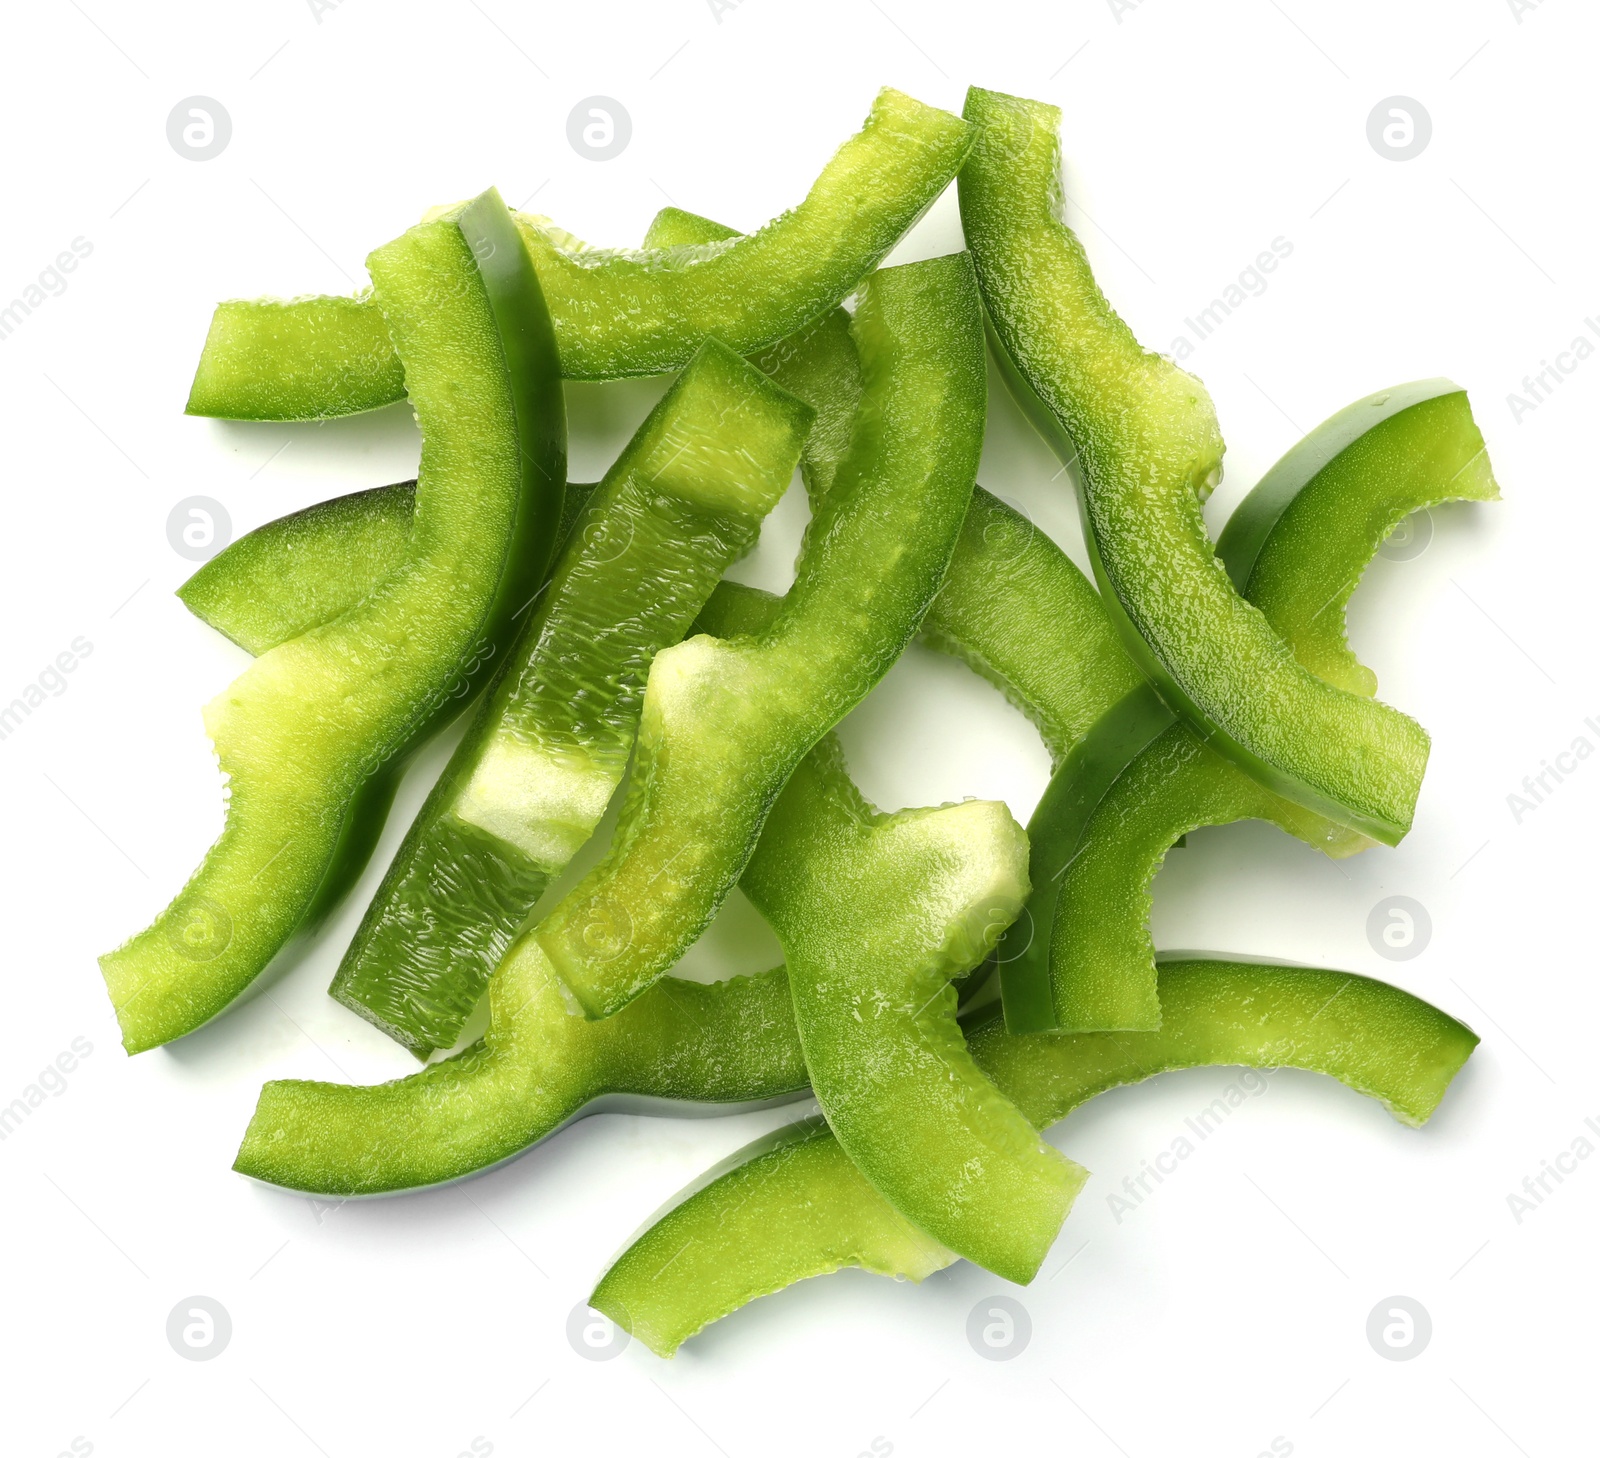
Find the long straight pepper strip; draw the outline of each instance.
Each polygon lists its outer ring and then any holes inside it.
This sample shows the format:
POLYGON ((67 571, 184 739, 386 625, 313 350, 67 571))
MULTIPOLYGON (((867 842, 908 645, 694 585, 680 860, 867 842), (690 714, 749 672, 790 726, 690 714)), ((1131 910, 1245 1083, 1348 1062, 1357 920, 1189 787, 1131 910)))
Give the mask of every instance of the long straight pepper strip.
MULTIPOLYGON (((680 369, 709 334, 746 354, 770 345, 818 318, 852 291, 947 187, 971 146, 972 129, 958 117, 888 88, 879 93, 862 130, 837 151, 800 204, 752 234, 713 243, 629 251, 591 250, 539 217, 518 218, 550 306, 563 368, 569 379, 606 379, 680 369)), ((187 406, 189 414, 265 420, 315 419, 372 409, 402 398, 407 384, 373 296, 227 301, 216 309, 187 406)))
MULTIPOLYGON (((1403 990, 1353 974, 1206 959, 1164 962, 1160 990, 1167 1019, 1158 1033, 1010 1035, 990 1011, 968 1021, 967 1041, 975 1067, 1036 1127, 1046 1128, 1098 1093, 1170 1070, 1213 1065, 1303 1069, 1326 1074, 1381 1102, 1401 1123, 1418 1127, 1428 1119, 1479 1040, 1468 1027, 1403 990)), ((589 1301, 660 1356, 669 1357, 694 1333, 762 1295, 849 1266, 917 1282, 957 1259, 878 1193, 822 1120, 809 1120, 781 1129, 730 1157, 655 1217, 611 1264, 589 1301)))
POLYGON ((454 1043, 508 945, 548 884, 593 831, 624 772, 635 736, 646 672, 656 651, 679 641, 728 564, 753 545, 761 521, 790 483, 813 412, 714 340, 705 344, 591 496, 568 545, 475 719, 402 843, 340 965, 332 995, 421 1056, 454 1043))
POLYGON ((668 970, 704 929, 744 868, 773 800, 806 751, 863 696, 900 654, 939 589, 971 498, 984 424, 985 382, 981 320, 970 260, 958 254, 880 271, 866 282, 853 323, 865 385, 850 450, 813 522, 785 607, 768 631, 750 638, 690 640, 658 655, 651 667, 633 775, 611 850, 541 924, 534 935, 589 1016, 612 1014, 668 970))
MULTIPOLYGON (((1114 782, 1095 800, 1069 766, 1050 787, 1032 824, 1049 827, 1033 846, 1035 875, 1049 875, 1056 896, 1035 897, 1030 907, 1050 931, 1048 946, 1030 946, 1002 969, 1006 1016, 1011 1031, 1154 1029, 1162 1018, 1149 925, 1150 886, 1169 848, 1192 829, 1249 818, 1269 820, 1335 858, 1362 849, 1364 840, 1275 795, 1210 747, 1187 723, 1161 728, 1159 719, 1141 721, 1160 730, 1141 748, 1136 734, 1123 738, 1132 751, 1114 782)), ((1489 500, 1499 495, 1465 392, 1443 380, 1400 386, 1359 401, 1324 422, 1287 453, 1240 504, 1217 548, 1247 596, 1311 669, 1333 673, 1355 692, 1372 693, 1376 682, 1344 643, 1344 607, 1381 542, 1406 515, 1450 499, 1489 500)), ((1113 714, 1109 734, 1091 735, 1086 743, 1115 740, 1119 722, 1113 714)))
POLYGON ((1428 751, 1427 735, 1398 711, 1327 684, 1299 662, 1259 610, 1243 600, 1214 556, 1200 504, 1221 476, 1223 446, 1211 403, 1201 383, 1166 359, 1144 351, 1098 289, 1079 241, 1060 220, 1059 112, 1052 106, 972 88, 964 112, 981 133, 959 179, 961 214, 992 325, 1023 402, 1063 457, 1078 460, 1086 535, 1096 575, 1131 652, 1172 706, 1196 724, 1205 739, 1273 791, 1376 840, 1394 845, 1408 830, 1428 751))
POLYGON ((392 794, 396 771, 411 746, 456 708, 455 692, 470 687, 473 661, 491 661, 509 636, 511 615, 541 581, 553 546, 565 477, 565 421, 556 349, 535 274, 508 212, 493 190, 463 208, 418 227, 370 255, 369 264, 424 439, 416 507, 404 562, 368 599, 338 619, 268 651, 206 709, 206 724, 230 788, 224 831, 189 884, 152 926, 100 962, 129 1052, 138 1052, 193 1031, 237 997, 293 935, 328 907, 364 863, 392 794))

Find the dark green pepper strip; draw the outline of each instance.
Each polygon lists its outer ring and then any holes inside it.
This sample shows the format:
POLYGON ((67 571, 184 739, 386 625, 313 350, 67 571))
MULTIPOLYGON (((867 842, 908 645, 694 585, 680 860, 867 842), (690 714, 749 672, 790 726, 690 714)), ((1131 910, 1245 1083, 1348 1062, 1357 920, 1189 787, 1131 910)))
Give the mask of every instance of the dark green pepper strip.
POLYGON ((783 944, 799 1034, 814 1091, 840 1143, 868 1180, 911 1222, 936 1240, 1007 1279, 1025 1283, 1036 1273, 1083 1181, 1085 1173, 1047 1145, 972 1063, 957 1024, 955 979, 978 965, 1019 911, 1027 893, 1025 836, 1002 804, 976 801, 882 816, 868 807, 844 773, 831 735, 794 771, 740 884, 783 944))
MULTIPOLYGON (((1451 498, 1490 499, 1496 491, 1482 439, 1463 392, 1441 380, 1384 391, 1333 415, 1292 448, 1245 499, 1223 536, 1223 549, 1245 592, 1308 667, 1328 665, 1353 689, 1360 674, 1373 681, 1343 643, 1344 606, 1381 541, 1408 512, 1451 498)), ((1362 839, 1273 794, 1214 751, 1187 726, 1177 726, 1144 749, 1084 818, 1074 845, 1067 846, 1073 817, 1059 818, 1059 894, 1048 947, 1048 1000, 1036 946, 1002 973, 1012 1031, 1150 1029, 1160 1025, 1153 948, 1148 928, 1151 884, 1171 844, 1192 829, 1247 818, 1266 819, 1337 858, 1361 849, 1362 839)))
POLYGON ((1367 841, 1278 796, 1206 746, 1185 723, 1173 724, 1136 754, 1087 817, 1060 884, 1048 956, 1055 1026, 1070 1032, 1152 1031, 1164 1025, 1149 925, 1150 883, 1176 837, 1198 828, 1246 819, 1264 819, 1337 859, 1361 850, 1367 841))
MULTIPOLYGON (((802 203, 752 234, 718 242, 632 252, 590 249, 541 218, 519 218, 554 319, 562 363, 569 379, 606 379, 680 369, 709 334, 748 355, 796 332, 839 302, 870 272, 949 184, 971 146, 971 129, 959 118, 887 88, 879 94, 862 130, 835 153, 802 203)), ((316 419, 370 409, 403 397, 404 381, 370 298, 232 301, 217 308, 187 406, 187 413, 245 419, 316 419)))
MULTIPOLYGON (((1100 1092, 1170 1070, 1200 1066, 1293 1067, 1324 1073, 1377 1100, 1405 1125, 1424 1124, 1479 1040, 1468 1027, 1398 988, 1353 974, 1217 960, 1184 959, 1162 964, 1160 992, 1168 1019, 1156 1033, 1009 1035, 992 1013, 967 1033, 973 1060, 1034 1124, 1045 1128, 1100 1092)), ((850 1266, 917 1281, 958 1258, 934 1246, 874 1190, 819 1119, 783 1129, 732 1157, 639 1233, 601 1278, 589 1302, 663 1357, 671 1356, 686 1339, 749 1301, 808 1277, 850 1266)))
POLYGON ((454 1043, 508 945, 546 887, 594 830, 624 773, 634 741, 646 673, 656 651, 680 640, 727 566, 753 545, 762 520, 790 484, 812 416, 810 409, 716 341, 708 341, 641 427, 599 487, 475 719, 406 835, 332 981, 331 995, 421 1056, 454 1043))
POLYGON ((1060 182, 1057 108, 973 88, 964 112, 981 132, 959 181, 962 218, 1002 357, 1012 366, 1049 437, 1066 459, 1078 459, 1086 536, 1097 577, 1130 651, 1174 708, 1188 717, 1210 743, 1279 794, 1385 843, 1396 844, 1409 828, 1429 747, 1425 731, 1399 712, 1327 685, 1299 663, 1262 614, 1241 598, 1216 558, 1201 515, 1202 500, 1220 478, 1223 444, 1205 387, 1168 360, 1145 352, 1096 286, 1080 241, 1059 221, 1060 182))
POLYGON ((590 1017, 611 1014, 665 972, 704 929, 743 869, 774 798, 807 750, 862 697, 900 654, 940 586, 970 501, 984 425, 985 382, 979 307, 969 259, 959 254, 880 271, 865 284, 853 325, 866 385, 849 454, 818 514, 782 612, 769 630, 753 638, 690 640, 658 655, 651 667, 632 779, 611 851, 537 928, 541 944, 590 1017))
POLYGON ((1361 399, 1323 423, 1278 462, 1236 508, 1218 540, 1217 553, 1239 590, 1266 615, 1310 672, 1349 692, 1369 696, 1376 692, 1376 677, 1350 652, 1344 619, 1350 597, 1380 544, 1407 515, 1452 500, 1496 501, 1499 491, 1464 389, 1438 378, 1399 386, 1361 399))
POLYGON ((459 212, 412 230, 368 259, 423 431, 421 483, 405 563, 356 609, 263 655, 206 710, 207 727, 230 785, 226 827, 196 875, 155 924, 100 962, 129 1052, 140 1051, 194 1030, 237 998, 297 930, 313 922, 366 859, 401 758, 420 736, 455 709, 454 692, 470 688, 474 666, 500 649, 512 614, 545 575, 565 479, 565 424, 558 363, 537 280, 505 207, 493 190, 459 212))

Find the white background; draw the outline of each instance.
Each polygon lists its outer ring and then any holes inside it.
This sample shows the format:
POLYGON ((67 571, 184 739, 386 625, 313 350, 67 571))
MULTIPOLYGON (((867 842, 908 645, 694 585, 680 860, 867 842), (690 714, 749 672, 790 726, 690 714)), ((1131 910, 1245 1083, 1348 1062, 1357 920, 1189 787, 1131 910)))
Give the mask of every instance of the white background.
MULTIPOLYGON (((530 8, 502 0, 343 5, 53 2, 6 13, 4 302, 80 236, 94 249, 68 282, 0 345, 5 458, 0 699, 9 702, 79 635, 94 651, 0 749, 7 1014, 0 1021, 0 1104, 79 1037, 94 1051, 0 1148, 6 1264, 0 1447, 8 1454, 248 1455, 590 1452, 731 1455, 1069 1451, 1080 1455, 1457 1454, 1568 1454, 1590 1428, 1600 1160, 1589 1160, 1518 1224, 1506 1198, 1598 1116, 1591 902, 1600 764, 1591 760, 1518 825, 1506 797, 1600 715, 1593 651, 1596 360, 1518 422, 1506 398, 1600 313, 1592 67, 1600 18, 1576 0, 1343 0, 945 5, 683 0, 530 8), (1106 1199, 1235 1075, 1203 1070, 1101 1098, 1051 1135, 1095 1174, 1025 1304, 1034 1335, 1014 1361, 982 1361, 964 1337, 968 1311, 1004 1284, 964 1263, 916 1288, 848 1272, 757 1302, 663 1363, 638 1346, 599 1364, 568 1345, 566 1317, 635 1226, 693 1175, 783 1116, 771 1113, 703 1123, 599 1117, 469 1187, 331 1210, 243 1182, 228 1167, 262 1081, 286 1075, 373 1081, 409 1072, 410 1058, 324 995, 375 875, 270 992, 174 1048, 125 1058, 93 958, 142 926, 182 883, 221 824, 221 798, 198 711, 246 662, 171 596, 191 568, 167 543, 168 511, 192 494, 224 502, 236 533, 319 498, 409 475, 418 446, 404 407, 321 428, 214 424, 180 413, 213 302, 234 295, 349 290, 367 252, 434 205, 494 184, 593 241, 630 243, 667 200, 747 228, 793 203, 884 82, 957 110, 968 81, 1061 104, 1072 210, 1108 292, 1149 346, 1161 348, 1277 237, 1293 254, 1189 361, 1214 392, 1231 450, 1213 524, 1303 430, 1359 394, 1443 373, 1468 385, 1503 487, 1504 504, 1440 511, 1421 557, 1376 562, 1351 612, 1355 647, 1436 745, 1413 835, 1337 867, 1260 825, 1202 832, 1156 883, 1157 944, 1274 954, 1393 978, 1474 1024, 1485 1041, 1431 1128, 1415 1133, 1333 1083, 1285 1072, 1119 1224, 1106 1199), (1369 1310, 1395 1293, 1424 1304, 1434 1336, 1415 1361, 1382 1361, 1364 1335, 1369 1310), (164 1336, 169 1310, 196 1293, 227 1308, 232 1342, 213 1362, 181 1361, 164 1336), (629 148, 601 165, 568 146, 568 111, 596 93, 622 102, 634 124, 629 148), (1385 962, 1366 939, 1370 910, 1395 893, 1429 909, 1433 939, 1413 961, 1385 962), (196 93, 221 101, 234 125, 226 151, 198 164, 168 146, 168 111, 196 93), (1434 135, 1414 161, 1387 161, 1367 141, 1368 112, 1397 93, 1423 103, 1434 135)), ((1029 726, 963 669, 915 649, 844 728, 858 780, 885 807, 1001 795, 1024 821, 1045 781, 1046 758, 1029 726)), ((1082 557, 1065 481, 996 390, 982 477, 1082 557)), ((660 385, 572 388, 573 475, 597 476, 660 385)), ((694 960, 704 973, 767 965, 771 939, 736 906, 694 960)), ((789 498, 745 576, 781 588, 804 508, 789 498)), ((953 191, 900 250, 901 260, 960 246, 953 191)), ((402 816, 442 761, 437 747, 409 783, 402 816)))

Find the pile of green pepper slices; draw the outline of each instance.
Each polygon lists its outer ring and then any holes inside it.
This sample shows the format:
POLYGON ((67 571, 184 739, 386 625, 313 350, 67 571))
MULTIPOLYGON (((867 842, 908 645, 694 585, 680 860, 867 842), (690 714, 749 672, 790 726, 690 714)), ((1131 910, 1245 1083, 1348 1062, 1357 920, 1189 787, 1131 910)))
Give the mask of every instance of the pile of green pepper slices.
POLYGON ((1478 1041, 1469 1028, 1401 990, 1347 973, 1155 954, 1148 930, 1149 886, 1167 850, 1192 828, 1260 817, 1335 857, 1406 834, 1428 753, 1424 730, 1383 703, 1344 640, 1344 606, 1381 541, 1413 510, 1499 494, 1463 390, 1438 379, 1356 401, 1288 452, 1210 542, 1199 507, 1221 475, 1222 439, 1204 386, 1138 343, 1098 290, 1080 243, 1059 219, 1059 114, 1042 104, 973 88, 960 119, 887 89, 799 206, 749 236, 668 208, 636 252, 599 251, 487 194, 429 217, 370 257, 367 294, 219 305, 189 399, 194 415, 312 421, 409 399, 424 438, 418 479, 329 501, 255 530, 206 564, 179 595, 257 660, 205 713, 231 791, 224 833, 169 909, 101 964, 130 1053, 178 1038, 223 1011, 294 937, 316 926, 365 866, 407 754, 465 707, 470 727, 391 864, 334 979, 333 996, 423 1058, 454 1045, 486 992, 484 1037, 407 1078, 372 1088, 283 1080, 265 1087, 234 1167, 287 1188, 346 1196, 416 1189, 483 1170, 603 1107, 747 1107, 814 1096, 823 1111, 740 1152, 644 1229, 602 1277, 591 1302, 661 1354, 754 1297, 847 1264, 914 1280, 963 1257, 1019 1283, 1034 1277, 1087 1175, 1038 1133, 1096 1092, 1173 1068, 1220 1063, 1314 1068, 1422 1124, 1478 1041), (1026 831, 996 802, 879 814, 854 789, 832 730, 917 636, 993 681, 1039 727, 1056 771, 1026 831), (975 483, 986 412, 985 329, 1017 398, 1075 471, 1098 592, 1044 534, 975 483), (597 486, 567 483, 562 381, 670 372, 678 378, 597 486), (737 884, 778 933, 784 966, 706 986, 670 974, 737 884), (790 591, 780 599, 721 581, 800 465, 813 512, 790 591), (969 251, 896 268, 878 264, 954 177, 969 251), (554 907, 535 909, 626 780, 619 823, 607 853, 554 907))

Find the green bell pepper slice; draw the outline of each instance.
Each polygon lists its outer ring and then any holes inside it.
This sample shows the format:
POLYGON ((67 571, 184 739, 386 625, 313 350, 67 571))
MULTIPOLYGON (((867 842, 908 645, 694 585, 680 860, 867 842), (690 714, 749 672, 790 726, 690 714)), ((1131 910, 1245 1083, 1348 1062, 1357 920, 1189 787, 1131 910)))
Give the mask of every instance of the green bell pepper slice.
POLYGON ((351 493, 318 503, 255 528, 203 564, 176 592, 190 611, 254 656, 336 619, 359 604, 404 562, 409 546, 415 511, 416 480, 351 493))
POLYGON ((1216 552, 1240 592, 1266 615, 1307 669, 1349 693, 1373 696, 1377 678, 1349 649, 1344 619, 1350 597, 1377 549, 1406 516, 1454 500, 1499 500, 1499 490, 1465 390, 1444 378, 1409 383, 1362 398, 1324 422, 1281 459, 1234 510, 1219 537, 1216 552))
POLYGON ((728 565, 753 545, 762 520, 789 486, 813 412, 721 344, 708 340, 641 427, 589 501, 565 551, 466 734, 404 839, 338 968, 331 995, 422 1057, 454 1043, 511 940, 549 883, 595 829, 625 771, 638 724, 645 674, 656 651, 681 639, 728 565))
POLYGON ((695 638, 657 655, 650 670, 632 778, 611 850, 536 929, 539 941, 589 1017, 611 1014, 668 970, 704 929, 744 868, 770 805, 807 750, 864 695, 900 654, 940 587, 970 502, 984 428, 985 380, 980 311, 970 260, 958 254, 880 271, 866 281, 852 326, 862 363, 864 391, 849 454, 815 518, 782 611, 764 634, 725 640, 695 638))
MULTIPOLYGON (((1081 799, 1051 822, 1056 844, 1034 846, 1035 858, 1048 855, 1056 892, 1047 950, 1031 948, 1001 971, 1008 1025, 1012 1031, 1154 1029, 1161 1018, 1149 921, 1151 884, 1170 846, 1193 829, 1251 818, 1268 820, 1337 859, 1363 849, 1364 839, 1272 793, 1205 742, 1186 724, 1174 724, 1131 755, 1121 775, 1091 805, 1076 781, 1064 791, 1081 799)), ((1316 671, 1326 664, 1353 690, 1370 692, 1374 679, 1347 649, 1343 628, 1345 604, 1384 537, 1410 512, 1451 499, 1491 500, 1498 494, 1481 436, 1464 392, 1444 380, 1406 384, 1359 401, 1316 427, 1265 475, 1230 520, 1220 547, 1245 592, 1294 652, 1316 671)), ((1036 897, 1031 910, 1044 915, 1045 903, 1036 897)))
POLYGON ((1080 242, 1060 220, 1059 111, 1052 106, 972 88, 964 111, 980 135, 959 179, 961 215, 1001 357, 1025 407, 1065 459, 1078 461, 1085 532, 1097 579, 1131 652, 1171 706, 1196 725, 1202 737, 1275 792, 1386 844, 1396 844, 1409 828, 1428 751, 1428 737, 1418 724, 1393 709, 1326 684, 1296 659, 1262 613, 1241 598, 1216 558, 1201 515, 1201 502, 1221 477, 1223 445, 1211 401, 1201 383, 1165 358, 1145 352, 1097 288, 1080 242))
POLYGON ((1086 1174, 1048 1145, 971 1061, 956 1021, 957 979, 981 962, 1027 897, 1027 839, 1002 804, 974 801, 883 816, 869 808, 844 773, 835 739, 829 735, 790 777, 740 885, 777 934, 784 950, 796 1021, 813 1089, 840 1144, 866 1177, 912 1224, 960 1254, 1012 1281, 1029 1281, 1052 1244, 1086 1174))
MULTIPOLYGON (((748 355, 798 331, 848 295, 923 214, 956 174, 971 145, 972 129, 959 118, 886 87, 877 97, 862 130, 839 149, 800 204, 752 234, 633 252, 589 248, 543 219, 519 215, 518 221, 550 305, 564 372, 571 379, 608 379, 681 369, 708 334, 748 355)), ((214 315, 186 408, 190 414, 261 420, 317 419, 375 408, 402 398, 406 384, 370 295, 224 302, 214 315)))
MULTIPOLYGON (((1431 1115, 1479 1040, 1466 1026, 1401 989, 1354 974, 1215 959, 1181 959, 1162 964, 1160 991, 1167 1019, 1157 1033, 1010 1035, 991 1011, 970 1021, 968 1043, 974 1062, 1035 1126, 1047 1127, 1099 1093, 1171 1070, 1212 1065, 1302 1069, 1325 1074, 1382 1103, 1401 1123, 1420 1127, 1431 1115)), ((893 1208, 855 1166, 824 1122, 813 1119, 781 1129, 727 1159, 650 1221, 601 1277, 589 1302, 662 1357, 671 1357, 685 1340, 748 1302, 801 1280, 849 1266, 917 1281, 957 1260, 893 1208)))
POLYGON ((142 1051, 196 1029, 237 998, 298 930, 315 923, 366 860, 406 752, 445 717, 509 634, 511 616, 545 576, 565 482, 565 418, 558 361, 537 279, 508 212, 492 190, 454 214, 420 226, 370 255, 369 264, 424 436, 420 483, 404 564, 352 611, 266 652, 206 709, 206 724, 230 787, 225 828, 193 879, 151 927, 100 961, 129 1052, 142 1051))
MULTIPOLYGON (((611 1017, 594 1021, 575 1014, 535 935, 517 938, 489 983, 489 1028, 470 1049, 405 1079, 370 1088, 285 1080, 265 1086, 234 1167, 257 1178, 298 1189, 346 1196, 376 1194, 446 1182, 509 1159, 579 1116, 611 1107, 661 1107, 660 1102, 758 1104, 803 1095, 808 1078, 784 969, 709 987, 665 977, 611 1017)), ((936 1084, 958 1082, 960 1126, 942 1131, 946 1161, 962 1154, 974 1185, 973 1158, 986 1155, 986 1178, 1001 1182, 1014 1164, 1048 1187, 1039 1217, 1054 1224, 1033 1238, 1047 1247, 1081 1178, 1075 1168, 1046 1148, 972 1072, 954 1022, 954 997, 945 980, 977 963, 1025 894, 1025 846, 1003 807, 972 803, 887 817, 865 828, 865 842, 847 846, 837 837, 839 807, 859 807, 831 736, 815 749, 790 784, 762 839, 787 841, 781 852, 752 864, 752 895, 794 926, 803 896, 827 896, 840 877, 888 874, 868 936, 878 958, 897 966, 905 1006, 899 1021, 927 1058, 937 1055, 936 1084), (772 878, 793 872, 798 885, 775 890, 772 878)), ((700 626, 719 632, 759 632, 782 611, 779 599, 724 583, 708 604, 700 626)), ((972 1190, 963 1219, 975 1235, 985 1192, 972 1190)), ((803 953, 819 954, 823 933, 802 932, 803 953)))

